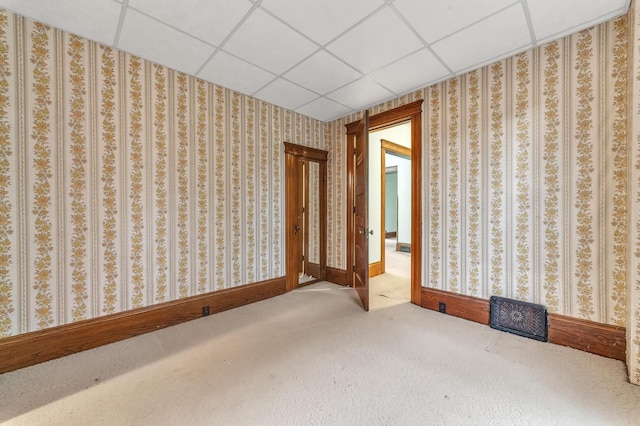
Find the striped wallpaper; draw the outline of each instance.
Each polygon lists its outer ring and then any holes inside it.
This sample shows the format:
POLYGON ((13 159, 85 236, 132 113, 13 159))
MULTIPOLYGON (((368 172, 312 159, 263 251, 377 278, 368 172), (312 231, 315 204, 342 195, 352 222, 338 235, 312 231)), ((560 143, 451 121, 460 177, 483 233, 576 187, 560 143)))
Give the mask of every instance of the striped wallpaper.
MULTIPOLYGON (((625 16, 369 109, 371 115, 423 98, 423 186, 422 266, 423 286, 484 298, 497 295, 543 304, 550 312, 630 328, 634 340, 628 342, 635 373, 634 383, 640 383, 640 303, 637 276, 632 291, 632 318, 628 317, 629 270, 628 266, 629 202, 639 203, 640 196, 629 190, 629 87, 629 40, 632 33, 639 45, 640 30, 631 29, 631 20, 625 16)), ((343 125, 360 117, 356 114, 331 122, 335 157, 345 154, 346 139, 342 134, 343 125)), ((633 247, 640 247, 640 237, 635 233, 633 247)), ((341 225, 344 218, 334 219, 333 226, 341 225)), ((640 141, 640 130, 636 130, 634 142, 640 141)), ((638 48, 633 66, 639 67, 638 48)), ((338 263, 336 251, 328 259, 338 263)), ((637 104, 634 110, 637 118, 640 108, 637 104)), ((634 187, 640 187, 640 180, 635 179, 634 187)), ((640 99, 640 88, 634 96, 640 99)))
POLYGON ((277 277, 284 276, 283 140, 324 149, 325 128, 323 123, 9 13, 0 12, 0 336, 8 336, 277 277))
MULTIPOLYGON (((344 125, 360 117, 358 113, 323 123, 0 10, 0 336, 8 336, 284 275, 283 215, 283 140, 328 151, 327 266, 346 270, 346 158, 344 125)), ((640 19, 633 1, 631 19, 623 17, 371 108, 371 115, 423 98, 423 286, 486 298, 493 294, 545 304, 550 312, 628 327, 628 365, 632 382, 640 384, 640 198, 640 146, 640 19)))

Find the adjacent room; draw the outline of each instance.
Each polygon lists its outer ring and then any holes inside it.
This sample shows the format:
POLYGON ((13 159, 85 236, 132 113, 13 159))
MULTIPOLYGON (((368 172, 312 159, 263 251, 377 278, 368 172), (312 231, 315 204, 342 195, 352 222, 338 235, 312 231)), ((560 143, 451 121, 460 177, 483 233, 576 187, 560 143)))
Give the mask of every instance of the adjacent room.
POLYGON ((640 13, 635 0, 232 0, 0 0, 0 424, 637 424, 640 411, 640 13))

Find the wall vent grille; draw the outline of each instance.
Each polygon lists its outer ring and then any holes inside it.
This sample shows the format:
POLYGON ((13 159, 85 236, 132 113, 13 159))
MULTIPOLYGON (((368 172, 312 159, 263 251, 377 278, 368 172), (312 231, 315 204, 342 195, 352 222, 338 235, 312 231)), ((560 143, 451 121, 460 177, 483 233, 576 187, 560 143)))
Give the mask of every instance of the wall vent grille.
POLYGON ((527 302, 519 301, 496 296, 490 297, 490 326, 492 328, 529 338, 541 341, 548 341, 547 312, 544 306, 527 302))

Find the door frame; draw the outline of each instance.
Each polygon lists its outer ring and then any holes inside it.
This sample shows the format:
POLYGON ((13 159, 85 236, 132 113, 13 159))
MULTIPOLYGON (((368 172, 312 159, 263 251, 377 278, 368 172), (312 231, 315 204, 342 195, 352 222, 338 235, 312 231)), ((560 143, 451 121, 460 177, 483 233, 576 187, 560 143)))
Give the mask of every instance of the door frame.
MULTIPOLYGON (((411 201, 412 205, 411 220, 411 249, 412 253, 411 260, 411 303, 421 305, 422 249, 422 150, 422 106, 423 100, 418 100, 405 105, 369 117, 369 127, 368 132, 394 126, 407 121, 411 121, 411 201)), ((353 285, 354 253, 355 230, 354 217, 354 162, 353 155, 349 155, 353 150, 353 137, 348 137, 355 133, 358 121, 345 124, 347 137, 347 171, 347 218, 346 223, 347 285, 353 285)))
POLYGON ((298 287, 298 268, 301 257, 296 239, 294 227, 297 223, 297 202, 299 195, 299 160, 319 163, 320 168, 319 191, 319 262, 320 272, 317 278, 321 281, 326 279, 326 256, 327 232, 326 228, 327 206, 327 178, 326 180, 328 152, 323 150, 284 142, 285 160, 285 234, 286 260, 286 291, 290 291, 298 287))

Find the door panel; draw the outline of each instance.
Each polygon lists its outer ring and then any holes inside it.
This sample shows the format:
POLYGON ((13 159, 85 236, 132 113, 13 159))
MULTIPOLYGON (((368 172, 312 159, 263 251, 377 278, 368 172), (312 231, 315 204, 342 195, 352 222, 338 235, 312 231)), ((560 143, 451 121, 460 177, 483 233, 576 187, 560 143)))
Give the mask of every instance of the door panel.
POLYGON ((354 136, 355 142, 354 205, 355 209, 354 220, 355 229, 354 278, 354 286, 359 296, 365 310, 369 310, 369 282, 368 241, 369 233, 367 204, 368 206, 368 163, 367 159, 368 153, 368 111, 365 111, 364 117, 360 121, 358 125, 354 136))

